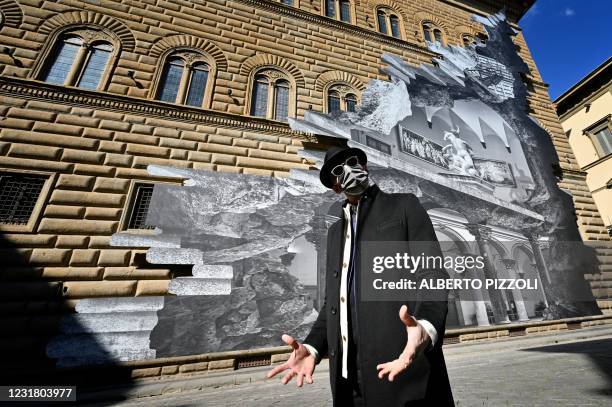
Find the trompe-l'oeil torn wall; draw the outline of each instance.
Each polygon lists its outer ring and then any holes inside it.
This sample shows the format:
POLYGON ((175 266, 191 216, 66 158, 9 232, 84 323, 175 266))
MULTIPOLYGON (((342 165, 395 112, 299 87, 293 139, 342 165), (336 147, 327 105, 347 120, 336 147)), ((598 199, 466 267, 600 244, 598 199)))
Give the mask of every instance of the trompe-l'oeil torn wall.
MULTIPOLYGON (((430 48, 442 56, 429 65, 413 67, 392 54, 382 56, 381 70, 389 76, 389 81, 370 81, 355 111, 326 114, 307 112, 303 120, 289 120, 292 129, 338 138, 367 152, 372 179, 386 192, 410 192, 418 196, 432 218, 439 239, 451 242, 451 250, 470 254, 487 252, 491 259, 489 275, 508 276, 522 275, 536 278, 542 285, 538 292, 515 290, 504 297, 484 291, 450 294, 448 327, 474 326, 599 313, 583 278, 584 266, 564 248, 564 242, 580 242, 571 196, 558 188, 552 165, 558 161, 549 135, 526 113, 527 91, 520 75, 529 70, 517 54, 512 38, 516 34, 501 14, 473 18, 487 29, 488 41, 464 48, 428 43, 430 48)), ((327 227, 340 218, 340 197, 320 185, 317 170, 291 172, 290 178, 280 179, 258 176, 149 166, 151 175, 184 178, 184 186, 161 184, 155 186, 146 223, 157 227, 151 235, 119 233, 112 237, 112 245, 148 248, 146 259, 150 264, 180 267, 186 274, 170 281, 170 296, 156 297, 83 299, 76 304, 77 313, 63 319, 62 333, 48 344, 47 353, 64 366, 175 356, 280 345, 280 335, 285 332, 302 339, 308 332, 322 302, 327 227)), ((324 151, 302 150, 299 154, 321 167, 324 151)))

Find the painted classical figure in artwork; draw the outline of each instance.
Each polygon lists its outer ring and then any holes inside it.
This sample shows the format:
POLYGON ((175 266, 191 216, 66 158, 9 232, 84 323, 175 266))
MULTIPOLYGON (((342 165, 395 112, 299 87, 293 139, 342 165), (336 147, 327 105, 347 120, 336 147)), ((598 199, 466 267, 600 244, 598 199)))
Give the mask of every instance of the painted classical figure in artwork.
POLYGON ((449 168, 459 172, 464 175, 479 176, 479 174, 474 165, 471 153, 471 148, 464 140, 459 137, 459 129, 457 128, 450 132, 445 130, 444 136, 444 140, 448 140, 450 144, 443 147, 444 156, 449 163, 449 168))

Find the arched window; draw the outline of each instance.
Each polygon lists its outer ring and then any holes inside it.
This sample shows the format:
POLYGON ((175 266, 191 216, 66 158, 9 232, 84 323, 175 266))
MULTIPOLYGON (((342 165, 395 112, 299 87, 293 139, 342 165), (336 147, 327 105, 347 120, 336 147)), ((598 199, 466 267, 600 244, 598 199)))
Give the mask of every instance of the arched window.
POLYGON ((208 83, 210 75, 210 67, 205 56, 193 51, 180 51, 171 54, 166 58, 159 81, 155 99, 171 103, 183 104, 196 107, 205 107, 207 98, 208 83))
POLYGON ((467 47, 471 45, 476 43, 476 41, 474 37, 472 35, 468 34, 462 34, 461 37, 462 42, 465 47, 467 47))
POLYGON ((387 26, 387 18, 383 10, 379 9, 377 12, 377 16, 378 28, 380 33, 386 34, 388 33, 387 26))
POLYGON ((348 23, 352 23, 352 6, 351 1, 347 0, 324 0, 324 8, 325 16, 342 21, 348 23))
POLYGON ((289 104, 289 90, 290 88, 288 80, 278 80, 274 85, 274 106, 273 119, 280 121, 287 121, 288 116, 289 104))
POLYGON ((292 95, 292 85, 287 75, 280 71, 272 69, 267 69, 257 73, 254 77, 252 89, 252 95, 250 103, 250 115, 286 122, 293 111, 291 103, 292 95))
POLYGON ((400 38, 401 36, 400 32, 399 19, 397 16, 392 14, 389 17, 391 29, 391 35, 396 38, 400 38))
POLYGON ((383 34, 395 37, 396 38, 401 38, 400 21, 396 13, 392 10, 388 8, 384 7, 379 7, 376 12, 377 15, 378 31, 383 34))
POLYGON ((326 109, 328 113, 334 113, 343 111, 354 112, 356 108, 358 100, 354 89, 347 85, 342 83, 338 84, 333 84, 327 88, 326 109))
POLYGON ((423 22, 422 24, 423 36, 426 42, 434 43, 438 46, 444 46, 445 44, 444 36, 441 29, 436 26, 430 22, 423 22))
POLYGON ((346 110, 346 111, 351 112, 355 112, 356 107, 357 103, 357 97, 353 94, 348 94, 345 96, 346 110))
POLYGON ((167 102, 175 103, 178 95, 184 70, 184 61, 179 58, 172 58, 165 64, 160 85, 158 99, 167 102))
POLYGON ((114 54, 115 48, 105 34, 89 30, 75 32, 59 37, 42 72, 40 79, 46 82, 55 84, 78 87, 92 90, 103 89, 110 74, 110 62, 114 54))
POLYGON ((331 90, 328 94, 328 111, 329 113, 333 113, 340 112, 341 110, 341 100, 340 95, 337 91, 331 90))
POLYGON ((269 83, 267 78, 263 75, 257 75, 255 78, 255 82, 253 87, 252 106, 251 114, 254 116, 267 117, 268 107, 268 97, 269 83))

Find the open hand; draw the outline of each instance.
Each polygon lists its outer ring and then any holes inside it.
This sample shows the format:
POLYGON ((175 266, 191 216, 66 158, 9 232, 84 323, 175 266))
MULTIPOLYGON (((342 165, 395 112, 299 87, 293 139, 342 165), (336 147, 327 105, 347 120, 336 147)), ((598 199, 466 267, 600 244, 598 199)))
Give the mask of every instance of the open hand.
POLYGON ((406 327, 407 335, 407 343, 403 351, 398 358, 390 362, 384 363, 377 365, 378 375, 379 379, 384 379, 385 375, 388 375, 388 381, 393 382, 394 378, 408 368, 410 365, 425 348, 430 340, 429 336, 425 330, 410 313, 407 306, 403 305, 400 309, 399 313, 399 317, 406 327))
POLYGON ((286 384, 295 376, 297 376, 297 386, 301 388, 305 379, 308 384, 312 384, 313 380, 312 376, 316 363, 315 359, 305 347, 292 337, 286 334, 282 336, 282 340, 293 348, 293 351, 288 361, 274 368, 267 373, 267 378, 271 378, 283 371, 289 370, 282 379, 282 383, 286 384))

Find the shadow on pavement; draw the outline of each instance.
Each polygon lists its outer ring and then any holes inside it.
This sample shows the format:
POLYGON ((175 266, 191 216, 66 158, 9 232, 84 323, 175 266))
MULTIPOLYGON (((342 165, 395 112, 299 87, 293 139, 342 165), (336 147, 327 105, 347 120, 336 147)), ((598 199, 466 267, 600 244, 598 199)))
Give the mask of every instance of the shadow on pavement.
POLYGON ((608 339, 598 339, 565 344, 553 345, 524 349, 521 351, 536 352, 563 353, 584 354, 600 372, 600 374, 607 384, 606 388, 594 390, 601 395, 607 395, 612 397, 612 338, 608 339))

